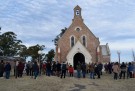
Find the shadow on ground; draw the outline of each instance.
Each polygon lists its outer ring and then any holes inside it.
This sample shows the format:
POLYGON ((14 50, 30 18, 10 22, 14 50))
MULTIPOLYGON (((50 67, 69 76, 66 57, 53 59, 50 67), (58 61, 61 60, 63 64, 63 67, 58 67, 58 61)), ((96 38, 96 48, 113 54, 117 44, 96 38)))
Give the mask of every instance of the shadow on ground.
POLYGON ((81 91, 82 89, 86 89, 86 86, 85 85, 75 84, 73 85, 75 85, 74 89, 70 90, 71 91, 81 91))

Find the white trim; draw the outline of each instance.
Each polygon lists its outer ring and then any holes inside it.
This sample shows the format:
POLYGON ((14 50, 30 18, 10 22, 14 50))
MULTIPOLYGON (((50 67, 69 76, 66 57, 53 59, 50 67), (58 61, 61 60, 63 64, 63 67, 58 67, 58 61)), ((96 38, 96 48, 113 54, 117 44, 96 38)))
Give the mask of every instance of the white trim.
POLYGON ((76 30, 78 28, 79 28, 81 32, 82 28, 78 26, 76 27, 75 27, 75 31, 80 32, 76 30))
POLYGON ((97 53, 101 52, 100 51, 100 47, 98 45, 97 49, 97 53))
POLYGON ((73 64, 73 60, 75 59, 73 59, 75 54, 78 53, 78 52, 83 54, 85 58, 85 63, 89 63, 90 62, 91 64, 92 60, 92 57, 88 50, 81 44, 83 43, 80 43, 79 39, 76 44, 74 46, 69 52, 69 54, 68 52, 66 59, 67 57, 67 62, 71 64, 72 66, 73 64))
POLYGON ((58 47, 58 53, 60 53, 60 47, 58 47))
POLYGON ((70 37, 70 47, 72 47, 71 44, 71 38, 74 37, 74 46, 75 44, 75 37, 76 36, 72 35, 70 37))

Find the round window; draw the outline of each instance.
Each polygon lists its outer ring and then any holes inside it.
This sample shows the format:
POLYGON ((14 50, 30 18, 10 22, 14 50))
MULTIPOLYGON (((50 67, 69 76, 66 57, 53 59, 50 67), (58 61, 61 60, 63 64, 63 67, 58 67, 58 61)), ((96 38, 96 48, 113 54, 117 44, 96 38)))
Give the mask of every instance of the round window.
POLYGON ((77 29, 75 30, 79 32, 80 30, 80 28, 75 28, 77 29))

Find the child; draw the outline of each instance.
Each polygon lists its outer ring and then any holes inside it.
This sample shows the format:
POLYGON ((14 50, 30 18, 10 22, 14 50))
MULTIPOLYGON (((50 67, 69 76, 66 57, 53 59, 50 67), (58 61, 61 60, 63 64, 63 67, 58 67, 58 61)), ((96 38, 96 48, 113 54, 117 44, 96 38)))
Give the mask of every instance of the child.
POLYGON ((69 71, 70 77, 73 77, 74 69, 71 64, 68 69, 69 71))

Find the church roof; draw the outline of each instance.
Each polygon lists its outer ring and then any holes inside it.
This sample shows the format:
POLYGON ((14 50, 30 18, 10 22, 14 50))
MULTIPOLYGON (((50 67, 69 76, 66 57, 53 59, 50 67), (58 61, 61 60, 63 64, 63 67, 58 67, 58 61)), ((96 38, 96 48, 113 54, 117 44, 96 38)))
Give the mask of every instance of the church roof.
POLYGON ((74 9, 74 10, 77 9, 81 9, 79 5, 77 5, 74 9))

